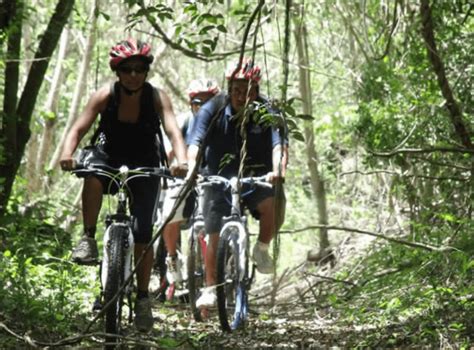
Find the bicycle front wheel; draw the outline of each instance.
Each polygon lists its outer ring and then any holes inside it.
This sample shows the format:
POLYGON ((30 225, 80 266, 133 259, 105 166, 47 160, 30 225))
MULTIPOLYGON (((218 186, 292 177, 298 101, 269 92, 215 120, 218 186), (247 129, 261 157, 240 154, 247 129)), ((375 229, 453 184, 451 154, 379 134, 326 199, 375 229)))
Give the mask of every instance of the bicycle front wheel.
MULTIPOLYGON (((121 318, 124 294, 122 290, 119 294, 120 288, 124 281, 125 255, 125 240, 128 236, 128 227, 112 225, 109 229, 109 238, 106 249, 108 261, 107 274, 104 291, 104 304, 106 308, 105 313, 105 333, 115 335, 120 334, 121 318)), ((106 344, 117 343, 117 337, 111 336, 106 336, 106 344)))
POLYGON ((241 254, 238 240, 240 232, 244 228, 229 225, 227 228, 224 228, 219 240, 217 255, 217 301, 219 317, 222 330, 229 332, 239 327, 245 320, 247 316, 247 295, 245 285, 243 281, 245 276, 240 276, 246 271, 242 271, 240 264, 241 254))
POLYGON ((199 298, 200 290, 204 285, 204 281, 205 277, 204 272, 204 258, 202 245, 205 245, 205 242, 201 235, 201 232, 204 228, 200 226, 196 226, 192 228, 189 240, 187 259, 188 282, 187 280, 188 288, 189 300, 191 311, 195 320, 199 322, 202 321, 200 310, 196 306, 196 300, 199 298))

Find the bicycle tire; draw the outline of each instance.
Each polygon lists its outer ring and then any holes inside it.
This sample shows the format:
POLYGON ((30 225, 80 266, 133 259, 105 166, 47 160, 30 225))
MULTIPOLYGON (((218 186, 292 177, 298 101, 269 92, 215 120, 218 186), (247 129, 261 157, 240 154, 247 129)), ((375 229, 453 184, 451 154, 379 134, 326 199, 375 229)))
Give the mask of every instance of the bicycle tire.
POLYGON ((239 266, 240 259, 239 252, 239 247, 237 241, 239 234, 239 227, 229 225, 228 228, 224 227, 219 240, 217 255, 217 286, 216 290, 218 311, 221 328, 224 331, 229 332, 241 326, 246 319, 247 309, 247 300, 246 289, 244 284, 239 276, 241 272, 239 266))
MULTIPOLYGON (((113 225, 109 228, 110 238, 107 244, 108 262, 107 275, 104 292, 104 306, 107 306, 104 316, 105 320, 105 332, 108 334, 120 334, 121 328, 122 310, 124 294, 123 292, 108 306, 109 302, 115 297, 124 281, 125 249, 124 245, 125 237, 128 237, 127 227, 113 225)), ((106 343, 117 343, 117 338, 109 335, 106 339, 106 343)))
POLYGON ((203 256, 200 242, 198 241, 199 233, 194 232, 202 230, 193 226, 189 239, 187 258, 188 283, 188 291, 190 307, 193 316, 196 321, 201 322, 202 320, 200 310, 196 306, 196 301, 199 297, 201 288, 204 286, 205 277, 203 256))

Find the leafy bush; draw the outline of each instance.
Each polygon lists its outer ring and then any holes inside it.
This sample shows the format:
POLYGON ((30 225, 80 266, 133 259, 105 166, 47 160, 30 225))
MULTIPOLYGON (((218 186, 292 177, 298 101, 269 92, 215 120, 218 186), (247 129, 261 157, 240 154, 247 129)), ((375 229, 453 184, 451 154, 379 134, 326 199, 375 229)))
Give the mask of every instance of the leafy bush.
POLYGON ((0 278, 4 286, 0 290, 0 308, 2 312, 2 321, 10 328, 22 333, 29 331, 31 337, 49 342, 54 338, 68 334, 79 328, 80 322, 84 323, 84 317, 92 298, 90 285, 94 285, 94 279, 81 268, 69 261, 71 242, 69 235, 55 226, 33 219, 27 219, 17 215, 6 217, 2 226, 2 252, 0 256, 0 278))
MULTIPOLYGON (((466 348, 473 341, 474 323, 472 316, 474 309, 474 246, 469 234, 473 228, 466 225, 453 244, 452 251, 428 251, 408 248, 402 245, 385 245, 380 247, 376 253, 369 256, 359 263, 355 275, 349 266, 347 271, 352 271, 351 279, 357 282, 357 286, 349 291, 345 289, 327 295, 327 301, 341 317, 341 321, 349 325, 362 324, 365 328, 376 327, 377 331, 369 331, 362 338, 352 340, 352 345, 374 347, 418 345, 429 346, 442 343, 459 348, 466 348)), ((442 230, 431 230, 432 242, 441 241, 445 234, 442 230)), ((348 273, 344 276, 344 271, 340 276, 347 278, 348 273)), ((427 238, 423 233, 421 237, 427 238)))

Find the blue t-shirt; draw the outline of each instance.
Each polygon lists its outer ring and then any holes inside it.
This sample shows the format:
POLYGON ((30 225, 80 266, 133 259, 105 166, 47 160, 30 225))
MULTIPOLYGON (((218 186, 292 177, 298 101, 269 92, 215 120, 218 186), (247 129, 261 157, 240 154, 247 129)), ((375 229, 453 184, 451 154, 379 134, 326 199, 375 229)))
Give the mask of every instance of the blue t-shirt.
MULTIPOLYGON (((218 174, 228 178, 237 175, 240 162, 240 154, 243 141, 240 135, 240 126, 237 125, 236 120, 232 118, 233 114, 229 99, 226 98, 226 105, 220 112, 215 123, 206 140, 204 139, 215 114, 219 112, 219 99, 223 96, 216 96, 202 106, 195 117, 187 139, 187 144, 205 147, 204 156, 206 160, 205 173, 212 175, 218 174)), ((272 152, 274 147, 282 143, 282 139, 277 128, 269 125, 264 125, 256 121, 256 112, 250 118, 246 127, 247 143, 244 167, 244 176, 256 176, 263 175, 273 170, 272 161, 272 152)), ((278 113, 267 108, 267 112, 274 114, 278 113)), ((265 101, 260 96, 257 101, 265 101)))

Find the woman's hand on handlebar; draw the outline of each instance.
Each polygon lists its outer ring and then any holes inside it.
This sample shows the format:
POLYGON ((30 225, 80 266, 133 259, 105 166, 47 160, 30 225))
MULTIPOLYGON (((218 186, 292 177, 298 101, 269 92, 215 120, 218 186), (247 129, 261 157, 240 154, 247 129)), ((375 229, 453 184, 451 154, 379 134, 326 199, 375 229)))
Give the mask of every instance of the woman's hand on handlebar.
POLYGON ((76 165, 76 160, 71 156, 69 157, 65 157, 61 158, 59 162, 60 166, 63 171, 70 171, 75 169, 76 165))

